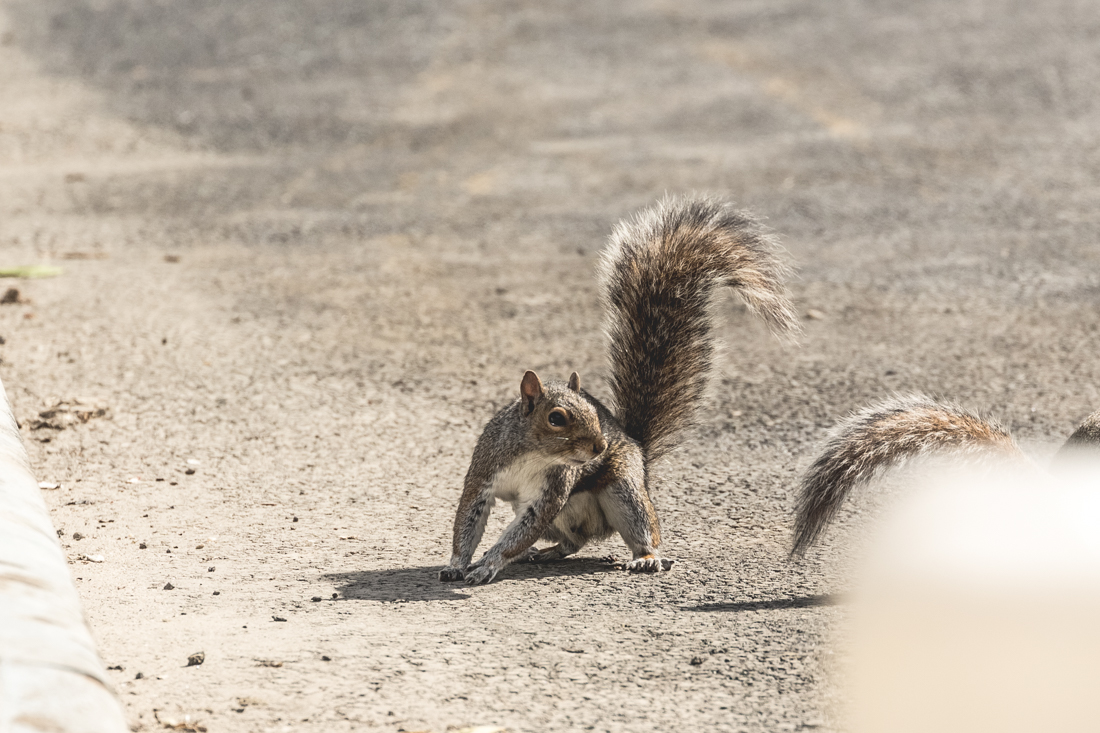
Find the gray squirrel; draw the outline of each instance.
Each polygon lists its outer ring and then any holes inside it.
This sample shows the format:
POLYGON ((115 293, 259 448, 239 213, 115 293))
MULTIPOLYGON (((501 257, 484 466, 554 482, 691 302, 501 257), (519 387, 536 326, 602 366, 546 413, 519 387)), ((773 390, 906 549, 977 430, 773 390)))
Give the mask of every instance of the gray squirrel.
MULTIPOLYGON (((918 394, 892 398, 857 411, 840 422, 820 454, 803 476, 799 491, 791 556, 800 557, 817 541, 846 498, 857 486, 867 483, 882 472, 917 457, 934 453, 948 453, 964 459, 1001 459, 1016 463, 1026 470, 1042 470, 1024 455, 1009 432, 995 421, 968 411, 953 403, 940 402, 918 394)), ((1054 458, 1055 466, 1079 453, 1100 450, 1100 410, 1088 416, 1061 448, 1054 458)))
POLYGON ((704 397, 712 361, 711 311, 717 292, 726 285, 737 291, 749 309, 761 317, 777 335, 793 337, 801 328, 783 282, 789 271, 774 240, 753 217, 715 199, 666 199, 617 226, 602 257, 599 274, 606 313, 613 411, 582 389, 576 372, 565 382, 544 382, 531 370, 522 375, 520 396, 491 419, 476 444, 454 520, 452 558, 439 574, 440 580, 480 584, 489 582, 512 561, 554 561, 577 552, 589 542, 618 532, 634 556, 625 568, 635 572, 658 572, 672 563, 659 557, 660 527, 649 493, 648 467, 678 445, 704 397), (475 565, 471 561, 497 499, 511 503, 516 516, 497 541, 475 565), (533 547, 540 538, 556 544, 540 551, 533 547))

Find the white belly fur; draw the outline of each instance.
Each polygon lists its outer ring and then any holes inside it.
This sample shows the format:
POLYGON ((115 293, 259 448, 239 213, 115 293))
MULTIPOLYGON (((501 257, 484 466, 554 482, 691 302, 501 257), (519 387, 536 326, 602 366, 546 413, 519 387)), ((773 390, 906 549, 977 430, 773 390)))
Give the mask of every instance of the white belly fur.
POLYGON ((510 503, 517 514, 536 500, 545 491, 547 471, 555 462, 533 453, 518 458, 497 472, 492 481, 492 495, 496 498, 510 503))

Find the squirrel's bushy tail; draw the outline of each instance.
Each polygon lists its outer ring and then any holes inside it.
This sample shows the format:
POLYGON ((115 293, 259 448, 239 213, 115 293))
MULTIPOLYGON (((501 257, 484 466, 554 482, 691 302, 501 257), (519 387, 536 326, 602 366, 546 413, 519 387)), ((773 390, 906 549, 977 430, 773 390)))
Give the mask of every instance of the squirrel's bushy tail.
POLYGON ((840 423, 820 456, 816 459, 802 479, 797 508, 792 556, 802 555, 818 538, 853 488, 871 479, 882 470, 899 465, 911 458, 937 450, 953 452, 957 455, 998 455, 1023 458, 1012 436, 1000 425, 971 413, 953 404, 939 403, 920 395, 894 398, 858 411, 840 423))
POLYGON ((1055 462, 1061 461, 1068 457, 1085 452, 1093 452, 1100 451, 1100 410, 1089 415, 1068 439, 1055 456, 1055 462))
POLYGON ((790 269, 780 260, 781 249, 754 218, 712 198, 682 199, 668 198, 615 228, 600 266, 608 317, 612 389, 617 403, 617 416, 627 434, 642 443, 647 461, 655 460, 675 446, 683 430, 690 425, 704 394, 712 359, 711 312, 715 291, 729 285, 739 293, 747 306, 779 334, 795 335, 801 328, 783 282, 790 269))

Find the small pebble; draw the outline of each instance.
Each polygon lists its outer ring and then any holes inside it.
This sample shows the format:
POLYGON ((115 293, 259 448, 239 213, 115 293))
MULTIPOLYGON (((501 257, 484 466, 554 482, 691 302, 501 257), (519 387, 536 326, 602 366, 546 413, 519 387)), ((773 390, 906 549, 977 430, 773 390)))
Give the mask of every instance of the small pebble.
POLYGON ((82 533, 78 532, 74 532, 72 536, 72 539, 77 541, 81 540, 85 537, 82 533))
POLYGON ((187 657, 187 666, 195 666, 202 665, 205 660, 205 655, 202 651, 192 654, 187 657))
POLYGON ((167 582, 163 588, 163 590, 171 590, 175 589, 175 585, 174 587, 170 582, 167 582))

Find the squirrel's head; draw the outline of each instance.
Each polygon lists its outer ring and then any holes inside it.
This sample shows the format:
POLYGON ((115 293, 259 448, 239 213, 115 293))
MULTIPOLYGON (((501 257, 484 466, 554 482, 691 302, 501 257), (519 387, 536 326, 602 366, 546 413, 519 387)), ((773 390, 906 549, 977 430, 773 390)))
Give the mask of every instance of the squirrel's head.
POLYGON ((596 409, 580 391, 580 378, 576 372, 572 373, 567 384, 550 382, 545 387, 535 372, 527 371, 521 380, 519 411, 530 427, 528 435, 538 449, 556 457, 556 462, 569 465, 580 465, 600 455, 607 447, 607 442, 602 433, 596 409))

